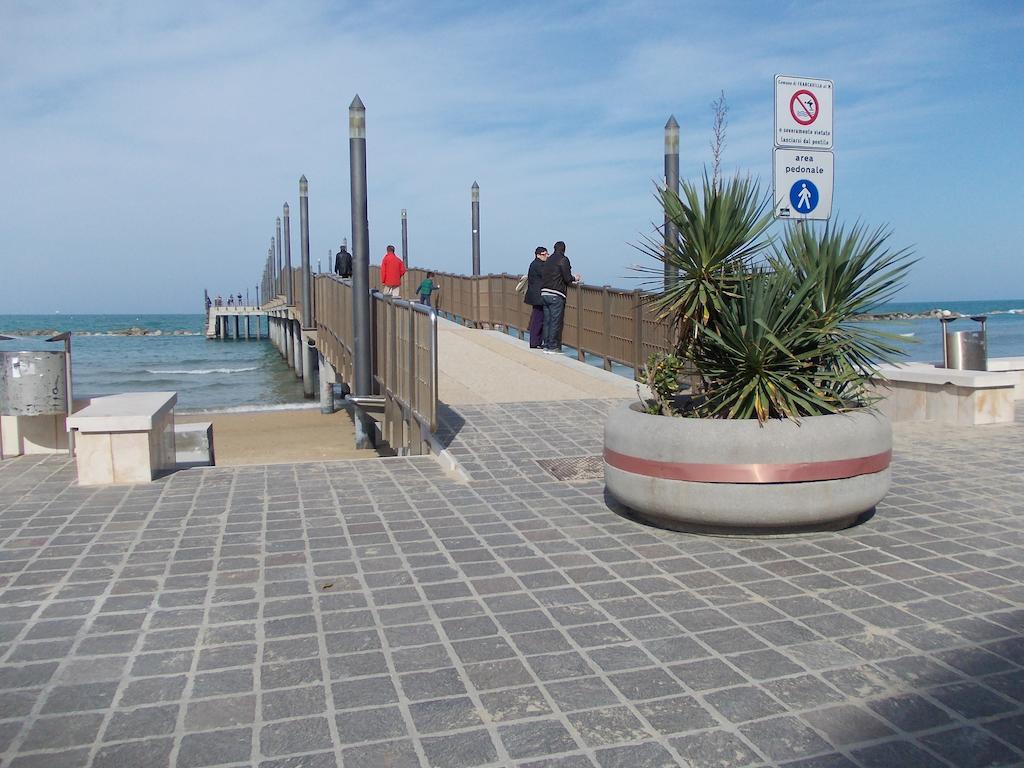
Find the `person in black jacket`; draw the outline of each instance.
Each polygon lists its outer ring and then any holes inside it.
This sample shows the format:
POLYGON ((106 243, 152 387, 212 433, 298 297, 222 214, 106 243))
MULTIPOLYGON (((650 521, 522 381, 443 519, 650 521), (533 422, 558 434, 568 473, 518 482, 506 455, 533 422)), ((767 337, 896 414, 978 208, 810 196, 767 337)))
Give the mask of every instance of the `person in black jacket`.
POLYGON ((335 258, 334 270, 336 274, 343 278, 350 278, 352 275, 352 256, 347 250, 346 241, 344 240, 335 258))
POLYGON ((540 246, 535 249, 535 259, 531 262, 527 275, 527 283, 524 303, 533 306, 529 326, 529 345, 531 349, 542 348, 543 335, 542 337, 544 315, 543 300, 541 295, 542 283, 541 269, 548 256, 546 247, 540 246))
POLYGON ((565 242, 557 241, 550 256, 540 268, 542 281, 541 296, 543 303, 543 345, 545 353, 556 354, 561 352, 561 342, 567 287, 581 281, 580 275, 571 273, 571 264, 565 253, 565 242))

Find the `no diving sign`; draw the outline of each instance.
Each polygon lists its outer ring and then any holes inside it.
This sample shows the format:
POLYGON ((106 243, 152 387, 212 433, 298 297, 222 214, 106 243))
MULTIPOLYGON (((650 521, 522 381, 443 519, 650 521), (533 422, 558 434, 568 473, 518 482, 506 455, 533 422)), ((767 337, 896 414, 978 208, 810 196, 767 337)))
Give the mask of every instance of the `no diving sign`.
POLYGON ((777 75, 775 79, 775 147, 795 147, 821 149, 831 149, 833 145, 833 81, 801 77, 777 75))
POLYGON ((774 184, 775 214, 777 218, 801 220, 826 220, 831 216, 834 170, 834 155, 828 151, 778 149, 774 149, 774 184))

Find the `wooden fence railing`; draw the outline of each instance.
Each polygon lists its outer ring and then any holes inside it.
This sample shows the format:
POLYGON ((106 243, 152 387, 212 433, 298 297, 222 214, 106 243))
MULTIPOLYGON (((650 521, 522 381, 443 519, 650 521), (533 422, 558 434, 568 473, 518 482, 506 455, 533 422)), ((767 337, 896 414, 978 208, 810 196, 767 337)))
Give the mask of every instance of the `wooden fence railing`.
MULTIPOLYGON (((375 292, 371 296, 372 377, 377 395, 384 397, 384 417, 381 428, 384 438, 395 448, 403 447, 414 453, 423 453, 426 433, 436 431, 438 423, 438 356, 436 315, 427 308, 408 301, 391 299, 375 292)), ((354 331, 351 282, 328 274, 319 274, 314 281, 315 323, 319 350, 346 383, 354 380, 354 331)))
MULTIPOLYGON (((667 322, 659 321, 639 290, 628 291, 609 287, 581 284, 568 290, 562 343, 575 349, 580 360, 589 355, 601 358, 605 369, 609 370, 616 363, 632 368, 636 377, 651 354, 670 350, 671 330, 667 322)), ((521 277, 505 273, 475 277, 435 271, 433 279, 440 289, 431 298, 438 312, 458 322, 475 327, 500 327, 515 331, 521 339, 526 333, 532 308, 524 303, 524 295, 514 290, 521 277)), ((404 298, 416 300, 414 292, 429 270, 411 267, 403 278, 401 291, 404 298)), ((370 284, 372 288, 380 287, 379 266, 370 266, 370 284)))

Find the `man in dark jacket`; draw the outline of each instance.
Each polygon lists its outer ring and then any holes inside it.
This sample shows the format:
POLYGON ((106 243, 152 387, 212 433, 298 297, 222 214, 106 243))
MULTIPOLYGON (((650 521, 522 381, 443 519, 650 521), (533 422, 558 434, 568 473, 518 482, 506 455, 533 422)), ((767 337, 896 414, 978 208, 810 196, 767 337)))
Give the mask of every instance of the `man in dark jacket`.
POLYGON ((541 296, 543 303, 543 345, 545 353, 556 354, 561 352, 561 342, 567 287, 581 281, 581 275, 571 273, 571 264, 565 253, 565 242, 559 241, 554 244, 553 252, 541 267, 541 296))
POLYGON ((350 278, 352 275, 352 256, 347 250, 346 241, 344 240, 335 258, 334 272, 342 278, 350 278))
POLYGON ((541 246, 535 249, 535 259, 531 262, 527 275, 527 282, 524 303, 533 306, 529 326, 529 344, 531 349, 541 348, 543 339, 542 334, 544 314, 543 305, 543 299, 541 295, 542 283, 541 269, 548 256, 548 250, 541 246))

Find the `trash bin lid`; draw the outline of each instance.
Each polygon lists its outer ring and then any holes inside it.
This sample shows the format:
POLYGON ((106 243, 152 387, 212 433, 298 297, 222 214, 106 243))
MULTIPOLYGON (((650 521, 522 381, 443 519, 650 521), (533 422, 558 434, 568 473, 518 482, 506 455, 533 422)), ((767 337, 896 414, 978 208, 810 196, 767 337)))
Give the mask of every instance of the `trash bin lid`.
POLYGON ((15 352, 20 353, 39 352, 64 353, 64 341, 52 342, 43 337, 10 337, 0 336, 0 352, 15 352))

